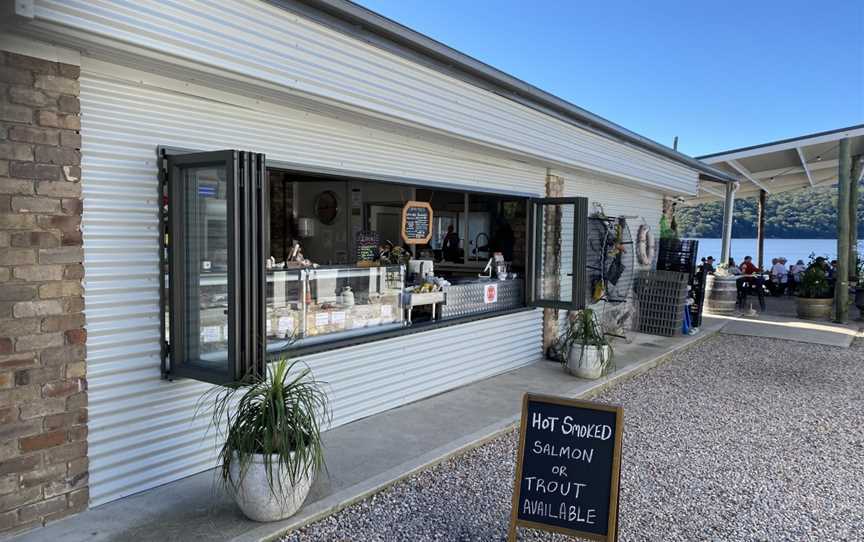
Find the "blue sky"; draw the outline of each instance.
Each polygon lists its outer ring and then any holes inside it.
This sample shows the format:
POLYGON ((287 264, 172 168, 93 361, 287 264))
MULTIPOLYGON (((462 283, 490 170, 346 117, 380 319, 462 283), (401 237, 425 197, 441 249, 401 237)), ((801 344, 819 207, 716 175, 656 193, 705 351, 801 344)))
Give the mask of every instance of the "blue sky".
POLYGON ((679 149, 694 156, 815 132, 864 123, 864 0, 839 0, 823 3, 796 0, 696 1, 482 0, 356 0, 364 6, 636 132, 671 146, 674 135, 679 136, 679 149))

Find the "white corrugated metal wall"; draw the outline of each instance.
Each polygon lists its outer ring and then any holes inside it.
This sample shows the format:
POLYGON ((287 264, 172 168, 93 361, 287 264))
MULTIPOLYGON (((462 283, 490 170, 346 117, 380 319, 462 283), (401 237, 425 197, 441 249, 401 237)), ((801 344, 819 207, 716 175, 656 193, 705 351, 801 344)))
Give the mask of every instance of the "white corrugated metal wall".
POLYGON ((395 119, 510 150, 569 167, 584 168, 631 179, 669 191, 695 195, 697 174, 685 166, 564 122, 447 75, 259 0, 135 0, 36 0, 34 22, 27 31, 51 41, 87 50, 89 55, 113 61, 119 50, 105 38, 139 49, 123 51, 127 58, 134 54, 153 60, 167 56, 164 70, 173 69, 179 78, 192 68, 178 65, 183 61, 194 63, 194 78, 207 71, 217 70, 223 79, 265 82, 291 92, 347 105, 395 119))
MULTIPOLYGON (((656 242, 659 237, 659 224, 662 213, 663 194, 653 190, 614 180, 602 175, 578 171, 556 172, 565 179, 564 197, 587 197, 589 201, 589 215, 593 212, 595 203, 601 204, 606 216, 636 216, 636 219, 627 219, 631 234, 635 240, 639 226, 644 223, 649 226, 656 242)), ((566 322, 563 311, 559 316, 559 328, 563 328, 566 322)), ((641 265, 633 258, 637 268, 646 269, 651 266, 641 265)))
MULTIPOLYGON (((159 365, 156 145, 196 149, 242 148, 266 153, 269 158, 318 167, 460 185, 543 195, 545 172, 542 168, 427 143, 299 111, 269 109, 264 112, 166 90, 143 87, 137 82, 112 78, 103 64, 96 74, 84 63, 81 82, 84 213, 83 220, 86 274, 85 297, 88 326, 89 436, 91 503, 96 505, 207 469, 214 465, 214 442, 202 440, 208 417, 192 420, 197 399, 208 386, 192 381, 162 382, 159 365)), ((318 377, 331 383, 335 426, 534 361, 540 353, 541 312, 529 311, 312 356, 307 359, 318 377), (422 356, 406 356, 405 352, 419 352, 422 356)))

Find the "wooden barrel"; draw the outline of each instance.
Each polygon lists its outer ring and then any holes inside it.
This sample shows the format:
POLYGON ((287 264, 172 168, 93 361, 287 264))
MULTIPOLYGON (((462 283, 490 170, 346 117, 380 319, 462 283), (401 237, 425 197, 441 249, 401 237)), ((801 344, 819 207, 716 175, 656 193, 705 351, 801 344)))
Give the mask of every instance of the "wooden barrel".
POLYGON ((736 277, 732 276, 726 277, 717 277, 713 275, 708 275, 706 282, 706 290, 704 306, 704 311, 709 314, 726 315, 736 314, 737 296, 736 277))

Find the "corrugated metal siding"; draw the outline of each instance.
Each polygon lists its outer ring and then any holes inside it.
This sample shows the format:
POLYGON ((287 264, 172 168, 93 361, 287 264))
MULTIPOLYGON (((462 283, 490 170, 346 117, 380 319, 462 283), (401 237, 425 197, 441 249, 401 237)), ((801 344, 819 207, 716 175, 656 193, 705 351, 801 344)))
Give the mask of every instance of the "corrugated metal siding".
MULTIPOLYGON (((444 148, 300 112, 278 115, 253 111, 214 101, 95 76, 85 71, 81 78, 84 213, 83 220, 86 276, 85 298, 88 324, 89 440, 91 503, 97 505, 208 469, 214 465, 215 443, 203 437, 209 418, 192 419, 198 398, 209 386, 192 381, 165 382, 160 379, 159 360, 156 170, 155 152, 157 144, 197 149, 244 148, 267 153, 268 158, 346 170, 427 179, 431 181, 542 194, 545 170, 518 163, 444 148)), ((540 354, 541 313, 530 311, 313 356, 307 359, 318 377, 331 383, 335 420, 337 425, 528 363, 540 354)))
POLYGON ((696 194, 697 173, 671 161, 568 124, 490 92, 448 76, 265 3, 254 0, 193 1, 139 0, 36 0, 36 31, 41 27, 52 41, 87 48, 89 54, 111 60, 114 55, 102 44, 88 46, 87 36, 101 36, 219 70, 222 78, 249 77, 321 100, 347 105, 407 122, 569 166, 600 171, 671 191, 696 194))
MULTIPOLYGON (((659 237, 659 223, 662 212, 663 193, 616 182, 608 177, 584 172, 568 171, 560 174, 565 178, 564 197, 588 197, 589 215, 594 211, 593 203, 600 203, 607 216, 636 216, 636 219, 627 219, 631 234, 635 240, 639 226, 644 223, 650 227, 656 241, 659 237)), ((563 328, 565 322, 563 310, 559 315, 559 328, 563 328)), ((634 259, 635 266, 644 269, 650 267, 641 265, 634 259)))

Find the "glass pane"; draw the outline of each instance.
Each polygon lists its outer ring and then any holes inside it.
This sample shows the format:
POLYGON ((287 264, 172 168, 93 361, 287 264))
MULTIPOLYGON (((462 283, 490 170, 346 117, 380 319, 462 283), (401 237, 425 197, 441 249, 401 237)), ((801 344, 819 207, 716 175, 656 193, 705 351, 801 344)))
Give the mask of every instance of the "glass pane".
POLYGON ((537 216, 539 231, 538 243, 535 249, 537 253, 539 275, 535 283, 535 296, 538 300, 562 302, 567 303, 572 302, 573 234, 575 211, 573 204, 539 204, 537 216))
POLYGON ((185 332, 186 346, 185 359, 192 363, 211 369, 228 370, 228 327, 229 319, 228 264, 229 245, 227 200, 228 190, 225 166, 188 167, 183 170, 183 183, 186 206, 184 217, 185 245, 186 313, 185 332))
POLYGON ((267 272, 266 318, 268 352, 275 352, 288 347, 296 341, 298 345, 307 345, 403 327, 402 293, 404 285, 404 269, 400 266, 384 267, 323 267, 300 270, 271 270, 267 272))

